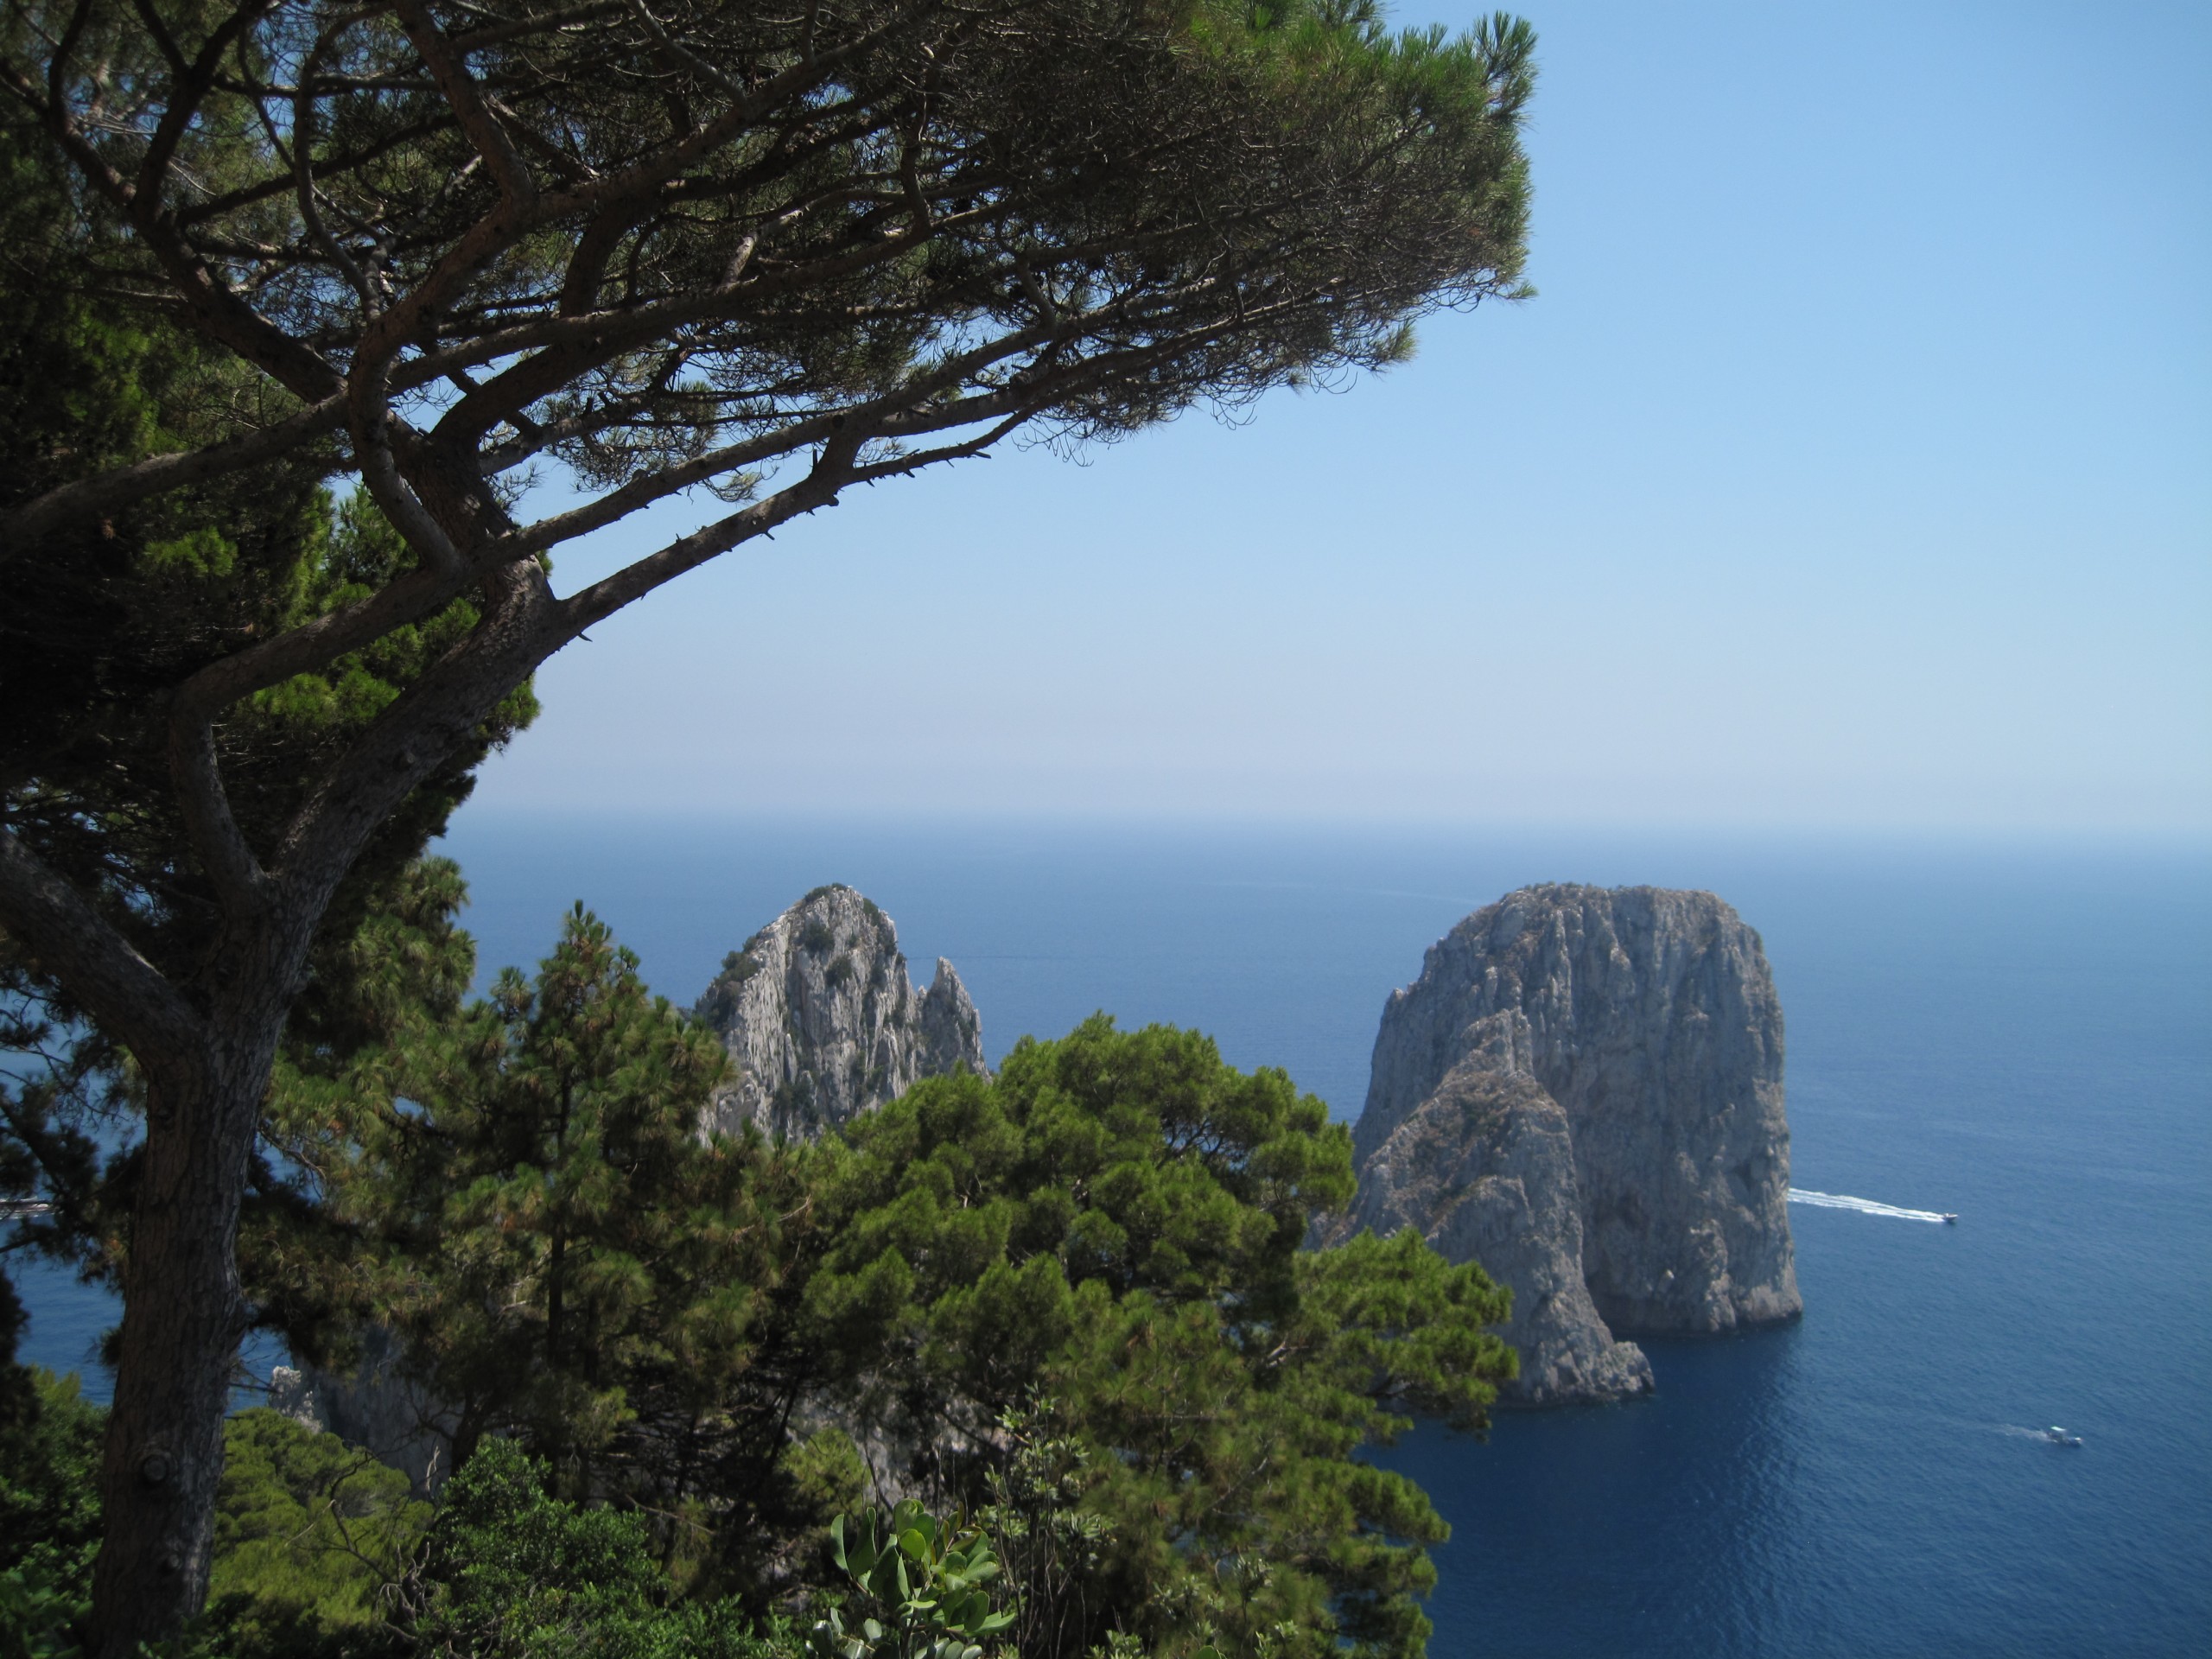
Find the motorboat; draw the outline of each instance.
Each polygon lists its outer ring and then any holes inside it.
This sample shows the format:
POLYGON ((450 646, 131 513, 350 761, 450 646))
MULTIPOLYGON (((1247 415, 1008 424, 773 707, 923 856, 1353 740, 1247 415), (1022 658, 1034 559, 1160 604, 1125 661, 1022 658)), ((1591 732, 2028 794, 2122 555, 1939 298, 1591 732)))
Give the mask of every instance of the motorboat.
POLYGON ((1955 1225, 1959 1219, 1958 1214, 1950 1212, 1942 1212, 1942 1220, 1946 1224, 1955 1225))
POLYGON ((2051 1444, 2061 1446, 2077 1447, 2082 1445, 2082 1436, 2069 1433, 2057 1426, 2051 1426, 2044 1430, 2044 1437, 2051 1444))

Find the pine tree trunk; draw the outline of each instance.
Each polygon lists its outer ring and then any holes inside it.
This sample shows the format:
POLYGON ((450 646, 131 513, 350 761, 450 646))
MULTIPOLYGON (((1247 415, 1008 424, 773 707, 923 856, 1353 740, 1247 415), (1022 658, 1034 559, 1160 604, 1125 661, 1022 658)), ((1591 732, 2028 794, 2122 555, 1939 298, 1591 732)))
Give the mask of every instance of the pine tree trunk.
MULTIPOLYGON (((262 1105, 282 1033, 332 895, 372 836, 431 772, 474 739, 491 711, 560 640, 538 627, 550 597, 539 566, 526 559, 486 576, 479 588, 487 607, 477 627, 328 772, 278 874, 256 885, 233 868, 241 893, 194 982, 198 1019, 166 1009, 145 1016, 130 1046, 149 1083, 145 1153, 124 1277, 125 1313, 101 1478, 105 1536, 93 1574, 93 1659, 137 1659, 139 1644, 171 1638, 203 1605, 211 1566, 214 1500, 221 1471, 223 1421, 238 1343, 249 1321, 233 1250, 262 1105)), ((116 950, 73 953, 67 938, 102 925, 76 899, 56 899, 54 878, 0 861, 18 913, 47 928, 45 950, 80 966, 105 998, 117 1028, 129 1028, 143 986, 116 950)))
POLYGON ((214 1498, 222 1468, 223 1427, 238 1344, 248 1321, 232 1251, 257 1116, 282 1012, 261 1022, 269 1035, 234 1050, 172 1067, 151 1082, 143 1164, 125 1273, 125 1313, 101 1476, 104 1537, 94 1570, 93 1653, 97 1659, 134 1659, 141 1644, 172 1637, 204 1602, 211 1566, 214 1498))

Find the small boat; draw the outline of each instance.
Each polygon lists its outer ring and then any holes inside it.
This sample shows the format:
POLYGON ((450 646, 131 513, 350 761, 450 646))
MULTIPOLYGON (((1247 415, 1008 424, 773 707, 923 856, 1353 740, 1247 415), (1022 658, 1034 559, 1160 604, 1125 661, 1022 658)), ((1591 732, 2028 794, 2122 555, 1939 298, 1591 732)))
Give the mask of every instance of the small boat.
POLYGON ((2044 1430, 2044 1437, 2050 1443, 2056 1446, 2075 1447, 2082 1446, 2082 1440, 2081 1436, 2069 1433, 2060 1427, 2051 1426, 2044 1430))
POLYGON ((1959 1219, 1958 1214, 1950 1212, 1942 1212, 1942 1220, 1946 1224, 1955 1225, 1959 1219))

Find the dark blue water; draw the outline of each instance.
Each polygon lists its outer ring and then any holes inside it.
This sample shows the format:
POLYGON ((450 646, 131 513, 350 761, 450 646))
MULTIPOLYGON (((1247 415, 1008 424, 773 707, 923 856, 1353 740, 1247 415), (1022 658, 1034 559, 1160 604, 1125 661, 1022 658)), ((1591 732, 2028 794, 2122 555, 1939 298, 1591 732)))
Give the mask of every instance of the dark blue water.
MULTIPOLYGON (((1553 879, 1712 887, 1763 932, 1786 1009, 1796 1185, 1962 1215, 1955 1228, 1793 1205, 1805 1320, 1742 1340, 1652 1344, 1658 1397, 1625 1408, 1506 1417, 1486 1444, 1421 1430, 1384 1457, 1423 1482, 1456 1530, 1438 1555, 1434 1655, 2162 1655, 2201 1650, 2212 1619, 2212 855, 2180 848, 2015 848, 1673 838, 896 825, 645 827, 475 817, 455 834, 486 965, 532 962, 548 949, 569 901, 584 898, 637 950, 655 987, 687 1003, 745 935, 814 884, 849 881, 891 912, 920 976, 938 953, 960 966, 996 1053, 1023 1031, 1057 1034, 1096 1009, 1206 1028, 1236 1065, 1279 1064, 1344 1116, 1357 1110, 1381 1003, 1451 921, 1516 884, 1553 879), (2078 1451, 2041 1445, 2024 1431, 2055 1421, 2084 1435, 2078 1451)), ((62 1283, 33 1282, 32 1357, 76 1364, 105 1313, 62 1283)))

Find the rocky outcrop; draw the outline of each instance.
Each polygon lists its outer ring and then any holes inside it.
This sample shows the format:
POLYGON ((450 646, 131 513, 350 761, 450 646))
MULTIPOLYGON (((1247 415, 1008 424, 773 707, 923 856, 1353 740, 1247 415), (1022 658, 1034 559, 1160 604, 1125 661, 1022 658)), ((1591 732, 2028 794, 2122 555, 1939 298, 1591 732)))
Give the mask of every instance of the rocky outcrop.
POLYGON ((921 1077, 950 1073, 961 1067, 987 1076, 978 1014, 955 969, 941 957, 928 990, 913 992, 892 921, 878 906, 848 887, 817 887, 731 954, 693 1012, 721 1036, 733 1059, 733 1077, 712 1097, 706 1126, 731 1134, 748 1122, 772 1135, 810 1139, 901 1093, 921 1077))
POLYGON ((1522 1351, 1524 1377, 1509 1394, 1528 1404, 1615 1397, 1650 1386, 1643 1356, 1615 1335, 1714 1332, 1794 1317, 1801 1309, 1787 1211, 1789 1136, 1783 1107, 1782 1015, 1758 936, 1711 893, 1548 885, 1517 892, 1468 918, 1429 951, 1419 980, 1391 996, 1376 1041, 1368 1100, 1353 1135, 1361 1183, 1353 1224, 1416 1227, 1455 1260, 1475 1260, 1516 1292, 1511 1338, 1522 1351))
POLYGON ((306 1427, 329 1433, 407 1474, 416 1497, 433 1497, 450 1471, 450 1453, 459 1414, 434 1398, 401 1368, 402 1353, 389 1331, 372 1325, 362 1332, 360 1363, 351 1371, 279 1366, 271 1370, 268 1404, 306 1427))
POLYGON ((1506 1392, 1514 1403, 1541 1405, 1616 1399, 1651 1389, 1649 1363, 1634 1344, 1615 1341, 1592 1303, 1583 1276, 1580 1201, 1567 1113, 1528 1071, 1531 1034, 1525 1017, 1516 1009, 1488 1017, 1468 1028, 1468 1052, 1364 1163, 1357 1202, 1343 1232, 1369 1228, 1385 1236, 1411 1225, 1453 1262, 1474 1262, 1515 1293, 1511 1319, 1499 1332, 1520 1354, 1520 1376, 1506 1392))

